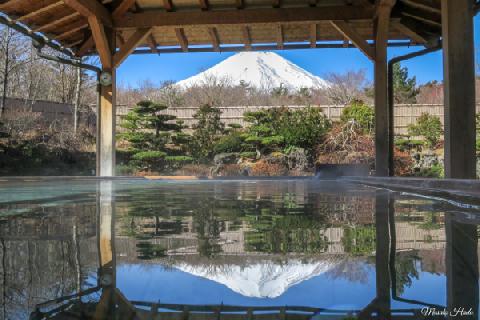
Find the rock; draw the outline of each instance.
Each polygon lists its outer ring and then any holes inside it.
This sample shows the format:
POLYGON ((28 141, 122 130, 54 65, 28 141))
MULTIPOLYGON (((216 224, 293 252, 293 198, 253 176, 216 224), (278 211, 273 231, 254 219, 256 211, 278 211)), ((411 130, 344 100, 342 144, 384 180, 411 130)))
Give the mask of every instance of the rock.
POLYGON ((225 164, 234 164, 238 162, 239 156, 237 153, 221 153, 214 156, 214 164, 217 166, 225 164))
POLYGON ((310 163, 306 150, 302 148, 295 148, 286 156, 287 164, 289 170, 305 171, 309 169, 310 167, 310 163))

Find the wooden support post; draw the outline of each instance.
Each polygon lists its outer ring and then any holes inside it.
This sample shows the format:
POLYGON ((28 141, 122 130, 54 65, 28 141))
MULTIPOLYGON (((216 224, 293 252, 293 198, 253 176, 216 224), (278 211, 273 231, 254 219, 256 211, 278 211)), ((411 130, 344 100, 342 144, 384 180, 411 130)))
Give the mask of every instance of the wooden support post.
POLYGON ((387 74, 388 70, 387 59, 387 53, 388 37, 390 21, 390 16, 392 8, 396 0, 381 0, 377 6, 377 12, 375 24, 375 49, 374 72, 374 88, 375 96, 374 100, 375 108, 375 168, 377 176, 389 176, 389 161, 390 153, 394 151, 389 149, 389 122, 388 99, 388 87, 387 74))
POLYGON ((115 150, 116 112, 115 100, 116 98, 116 90, 115 67, 113 63, 113 55, 115 48, 115 33, 112 29, 106 28, 92 17, 89 20, 91 26, 96 26, 96 28, 92 28, 93 37, 101 60, 104 73, 111 75, 111 85, 99 85, 99 97, 97 117, 97 176, 115 176, 115 150))
POLYGON ((475 88, 473 26, 474 3, 470 0, 442 0, 442 24, 444 71, 445 117, 445 178, 475 179, 476 174, 475 141, 476 137, 475 130, 475 88))

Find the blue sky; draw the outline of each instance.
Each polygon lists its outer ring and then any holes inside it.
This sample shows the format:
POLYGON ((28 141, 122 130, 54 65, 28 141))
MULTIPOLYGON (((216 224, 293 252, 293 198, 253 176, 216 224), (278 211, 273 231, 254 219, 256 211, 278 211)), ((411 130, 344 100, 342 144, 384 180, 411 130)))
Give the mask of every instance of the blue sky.
MULTIPOLYGON (((143 80, 148 79, 158 83, 165 80, 172 80, 176 81, 184 79, 208 68, 234 54, 232 53, 177 53, 179 54, 149 55, 143 55, 131 56, 122 64, 117 73, 118 84, 128 84, 135 87, 143 80)), ((353 70, 365 69, 371 80, 374 65, 357 49, 309 49, 303 50, 275 51, 280 55, 316 75, 321 76, 333 72, 342 72, 353 70)), ((411 75, 415 75, 419 84, 434 80, 443 80, 442 55, 441 51, 403 63, 408 68, 411 75)), ((420 46, 412 48, 389 48, 389 56, 392 57, 419 50, 420 46)), ((475 19, 475 47, 480 53, 480 14, 475 19)), ((476 57, 480 57, 479 52, 476 57)))

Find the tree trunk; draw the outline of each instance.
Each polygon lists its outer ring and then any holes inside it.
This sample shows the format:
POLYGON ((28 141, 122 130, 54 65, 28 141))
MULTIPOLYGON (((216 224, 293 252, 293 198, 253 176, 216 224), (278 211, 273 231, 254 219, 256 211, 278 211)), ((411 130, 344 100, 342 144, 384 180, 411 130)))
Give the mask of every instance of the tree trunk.
POLYGON ((4 112, 8 87, 9 73, 9 67, 10 61, 9 56, 10 36, 11 38, 10 32, 10 28, 6 27, 4 32, 5 32, 4 40, 5 45, 4 60, 4 67, 2 71, 3 75, 3 81, 2 96, 0 102, 0 120, 4 112))
POLYGON ((80 96, 81 90, 81 68, 77 67, 76 70, 76 84, 75 91, 74 112, 73 118, 74 122, 74 131, 75 135, 77 133, 78 125, 78 113, 80 106, 80 102, 81 94, 80 96))

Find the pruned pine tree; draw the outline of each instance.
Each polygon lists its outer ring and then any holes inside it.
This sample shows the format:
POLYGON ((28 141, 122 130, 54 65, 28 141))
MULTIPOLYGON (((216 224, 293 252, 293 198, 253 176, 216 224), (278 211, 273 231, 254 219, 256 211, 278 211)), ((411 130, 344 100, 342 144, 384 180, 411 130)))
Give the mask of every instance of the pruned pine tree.
POLYGON ((129 150, 132 154, 131 160, 131 164, 140 169, 150 171, 162 171, 176 168, 182 164, 191 161, 192 158, 184 154, 185 149, 181 147, 189 138, 181 132, 183 125, 173 121, 177 118, 172 115, 161 114, 161 111, 166 110, 166 106, 145 100, 138 103, 128 114, 123 117, 123 122, 120 126, 126 130, 120 134, 121 138, 129 143, 129 150))

